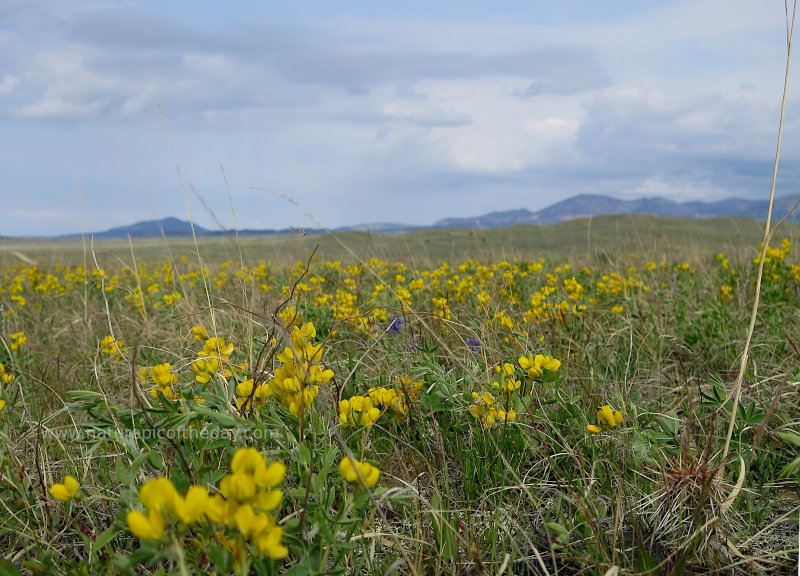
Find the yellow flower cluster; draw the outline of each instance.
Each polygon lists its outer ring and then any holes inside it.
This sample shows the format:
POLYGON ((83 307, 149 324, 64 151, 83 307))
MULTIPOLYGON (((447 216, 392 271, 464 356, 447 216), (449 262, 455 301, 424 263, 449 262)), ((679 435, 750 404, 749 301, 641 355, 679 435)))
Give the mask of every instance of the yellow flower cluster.
POLYGON ((400 388, 377 387, 369 388, 365 396, 356 396, 339 401, 339 420, 342 425, 352 427, 362 426, 369 427, 385 412, 391 412, 397 421, 402 420, 408 414, 409 403, 417 399, 422 386, 422 381, 413 382, 409 377, 400 377, 400 388))
POLYGON ((800 283, 800 265, 790 265, 790 273, 794 282, 799 283, 800 283))
MULTIPOLYGON (((611 429, 619 426, 625 415, 620 411, 614 411, 610 405, 603 405, 596 415, 599 422, 606 428, 611 429)), ((587 431, 593 434, 600 433, 602 428, 592 424, 587 426, 587 431)))
POLYGON ((292 306, 286 306, 278 315, 283 322, 288 327, 294 326, 299 327, 303 324, 303 320, 301 316, 296 308, 292 306))
MULTIPOLYGON (((170 363, 161 363, 150 368, 149 373, 151 379, 157 386, 150 391, 151 396, 158 398, 160 392, 166 398, 170 400, 176 400, 179 396, 178 392, 173 390, 173 385, 178 382, 178 375, 172 372, 172 368, 170 363)), ((148 369, 142 369, 146 374, 148 369)))
POLYGON ((472 392, 473 402, 468 409, 469 413, 481 422, 482 426, 487 429, 492 427, 496 423, 509 423, 516 420, 516 411, 513 409, 505 410, 496 403, 493 395, 485 391, 482 395, 477 392, 472 392))
POLYGON ((191 333, 194 339, 198 341, 203 342, 209 338, 207 331, 201 325, 196 325, 191 328, 191 333))
POLYGON ((300 317, 293 309, 286 313, 281 313, 282 320, 291 328, 290 337, 291 345, 275 356, 281 364, 275 371, 273 377, 265 382, 257 383, 251 378, 236 385, 236 405, 243 410, 248 410, 254 406, 261 407, 265 405, 267 398, 274 396, 297 417, 315 400, 320 385, 330 381, 334 374, 332 370, 324 368, 321 363, 323 352, 322 344, 312 342, 316 335, 316 329, 313 322, 295 326, 294 321, 300 317))
POLYGON ((107 335, 100 341, 100 348, 102 352, 110 356, 114 360, 121 360, 125 352, 125 348, 123 340, 119 339, 114 339, 112 335, 107 335))
POLYGON ((518 363, 521 368, 526 371, 529 378, 533 381, 535 381, 543 377, 550 378, 554 377, 558 372, 562 362, 552 357, 538 354, 534 355, 522 356, 518 358, 518 363))
POLYGON ((146 513, 136 510, 129 511, 126 517, 127 524, 130 531, 137 537, 144 540, 159 540, 163 538, 166 530, 172 523, 171 515, 178 519, 187 526, 199 522, 206 513, 210 499, 208 491, 200 486, 191 486, 184 497, 180 496, 171 481, 163 476, 143 483, 139 491, 139 499, 146 509, 146 513))
MULTIPOLYGON (((231 375, 231 371, 227 367, 229 358, 234 349, 233 343, 226 343, 225 339, 221 337, 213 337, 206 339, 202 350, 198 352, 198 359, 192 363, 192 369, 195 375, 196 382, 200 384, 207 384, 216 373, 221 373, 223 377, 227 377, 231 375)), ((193 332, 196 337, 199 333, 193 327, 193 332)))
POLYGON ((206 519, 216 527, 220 525, 237 533, 242 540, 251 542, 260 553, 276 559, 285 557, 289 550, 280 543, 284 532, 270 512, 278 507, 282 498, 282 491, 274 488, 284 480, 286 469, 281 462, 273 462, 268 465, 263 455, 253 448, 241 448, 235 453, 231 462, 231 472, 221 479, 218 493, 210 495, 207 489, 201 486, 191 486, 184 497, 179 494, 170 480, 162 477, 148 481, 139 488, 139 499, 146 511, 130 510, 126 519, 129 530, 138 538, 148 540, 161 540, 177 519, 185 527, 202 522, 206 519))
POLYGON ((382 387, 369 389, 367 394, 372 400, 377 407, 393 412, 396 418, 403 419, 408 412, 409 407, 408 402, 414 402, 418 397, 423 384, 421 381, 413 381, 409 378, 404 376, 400 378, 400 388, 388 388, 382 387))
POLYGON ((730 270, 730 263, 729 258, 727 258, 723 253, 719 253, 715 255, 715 260, 721 264, 724 270, 730 270))
MULTIPOLYGON (((768 247, 766 253, 764 261, 766 263, 781 262, 789 255, 791 248, 791 242, 789 238, 784 238, 781 243, 779 248, 772 248, 768 247)), ((752 261, 756 264, 760 263, 761 256, 760 254, 752 261)), ((759 251, 763 250, 763 243, 759 245, 759 251)))
MULTIPOLYGON (((7 372, 5 366, 0 362, 0 383, 7 384, 11 383, 15 379, 15 375, 11 372, 7 372)), ((4 409, 6 405, 6 399, 0 399, 0 412, 4 409)))
POLYGON ((9 346, 11 350, 17 350, 21 347, 27 343, 27 338, 23 332, 17 332, 10 335, 11 342, 10 342, 9 346))
POLYGON ((521 381, 514 378, 517 367, 510 363, 506 363, 495 367, 495 372, 501 375, 500 383, 496 381, 492 382, 492 386, 500 389, 507 394, 510 394, 521 387, 521 381))
POLYGON ((354 427, 360 426, 369 427, 381 416, 381 410, 374 403, 370 396, 353 396, 353 397, 339 401, 339 421, 343 426, 354 427))
POLYGON ((290 336, 292 346, 287 346, 276 357, 281 364, 267 384, 284 405, 296 416, 300 416, 313 402, 319 390, 319 385, 329 382, 334 376, 333 371, 322 366, 323 344, 312 342, 316 336, 316 329, 313 323, 309 322, 299 327, 293 326, 290 336))
POLYGON ((15 375, 13 373, 7 372, 5 366, 0 362, 0 382, 7 384, 11 382, 15 379, 15 375))
POLYGON ((432 302, 434 306, 433 315, 448 321, 452 316, 452 312, 448 304, 447 298, 441 297, 432 298, 432 302))
POLYGON ((370 488, 376 484, 380 475, 379 469, 375 466, 365 461, 361 461, 345 457, 340 462, 338 468, 341 476, 356 489, 365 489, 370 488))
POLYGON ((505 312, 500 311, 493 315, 493 320, 497 322, 500 327, 508 330, 512 330, 514 328, 515 324, 514 320, 508 316, 505 312))
MULTIPOLYGON (((557 285, 557 279, 551 275, 547 274, 548 285, 543 286, 532 294, 529 300, 529 308, 523 315, 523 322, 527 323, 532 322, 540 323, 552 320, 563 322, 572 310, 573 315, 579 316, 586 309, 585 305, 576 303, 570 305, 570 300, 561 298, 557 285)), ((577 294, 576 292, 568 293, 568 299, 570 294, 577 294)))
POLYGON ((70 475, 66 475, 61 483, 56 483, 51 486, 49 491, 52 497, 60 501, 66 502, 74 498, 80 488, 80 484, 77 479, 70 475))
POLYGON ((253 379, 248 379, 237 384, 235 391, 236 393, 236 406, 242 410, 250 410, 254 405, 259 408, 264 406, 267 400, 272 394, 272 386, 267 381, 256 385, 253 379))
POLYGON ((182 296, 179 292, 172 292, 174 293, 164 294, 163 296, 163 300, 165 304, 169 305, 173 305, 181 300, 182 296))
POLYGON ((601 280, 596 283, 595 287, 600 294, 618 295, 623 295, 628 296, 636 289, 644 287, 644 283, 634 275, 635 269, 633 269, 631 276, 625 277, 615 272, 608 275, 602 275, 601 280))

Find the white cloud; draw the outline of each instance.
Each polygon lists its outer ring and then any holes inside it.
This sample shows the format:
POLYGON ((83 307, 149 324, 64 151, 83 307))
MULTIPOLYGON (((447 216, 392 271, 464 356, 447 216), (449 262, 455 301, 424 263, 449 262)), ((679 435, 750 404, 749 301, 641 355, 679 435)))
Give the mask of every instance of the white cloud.
POLYGON ((8 74, 4 74, 2 79, 0 82, 0 95, 8 95, 12 93, 19 84, 20 82, 19 78, 15 76, 8 74))
POLYGON ((32 220, 53 220, 74 219, 78 217, 74 214, 58 210, 28 210, 14 209, 9 212, 11 217, 32 220))
POLYGON ((215 75, 219 76, 231 74, 234 63, 227 56, 220 54, 189 53, 182 56, 184 64, 188 70, 205 75, 215 75))
POLYGON ((580 124, 580 120, 560 118, 555 117, 536 121, 531 121, 526 125, 525 130, 533 135, 537 140, 541 140, 552 146, 564 147, 572 144, 577 134, 580 124))
POLYGON ((656 179, 646 179, 638 184, 628 188, 624 188, 619 191, 620 195, 634 199, 644 197, 661 197, 684 201, 697 200, 707 201, 711 200, 722 199, 729 196, 729 191, 724 188, 705 182, 683 182, 667 181, 656 179))
POLYGON ((158 98, 158 87, 154 84, 141 88, 139 93, 123 101, 119 108, 120 114, 124 117, 130 117, 138 114, 148 107, 153 108, 158 98))
POLYGON ((579 134, 579 145, 592 156, 601 155, 606 158, 622 151, 639 157, 650 152, 673 152, 700 158, 717 154, 732 154, 746 157, 761 156, 772 152, 769 142, 774 140, 778 117, 776 103, 744 93, 718 93, 702 90, 692 94, 667 93, 663 91, 637 91, 627 90, 604 93, 586 103, 586 121, 579 134))
POLYGON ((429 82, 416 85, 415 90, 426 95, 425 99, 404 102, 402 106, 394 102, 392 110, 397 114, 406 107, 420 114, 427 110, 430 115, 440 114, 442 109, 452 116, 470 118, 469 122, 461 125, 437 126, 417 132, 409 145, 421 147, 437 157, 444 168, 472 173, 498 174, 523 170, 543 165, 567 153, 578 131, 581 111, 576 98, 559 97, 541 98, 536 101, 517 98, 516 93, 526 80, 516 78, 500 78, 493 82, 485 82, 479 79, 470 80, 429 82))
POLYGON ((383 105, 381 111, 384 115, 393 120, 407 121, 423 127, 439 127, 458 126, 469 124, 471 120, 470 115, 443 108, 426 100, 414 99, 402 101, 392 101, 383 105))
POLYGON ((59 98, 48 98, 32 104, 20 107, 15 110, 16 115, 23 118, 40 119, 65 119, 86 117, 93 116, 103 108, 104 102, 98 101, 83 103, 69 102, 59 98))

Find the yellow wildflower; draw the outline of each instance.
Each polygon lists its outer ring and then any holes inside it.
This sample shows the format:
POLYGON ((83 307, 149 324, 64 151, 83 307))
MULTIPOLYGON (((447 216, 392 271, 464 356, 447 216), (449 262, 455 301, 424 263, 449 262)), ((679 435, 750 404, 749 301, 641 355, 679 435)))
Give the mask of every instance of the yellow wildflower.
POLYGON ((154 510, 158 512, 173 511, 175 499, 178 495, 172 482, 168 478, 160 477, 148 481, 141 486, 139 492, 139 498, 143 505, 149 510, 154 510))
POLYGON ((518 358, 518 363, 522 369, 527 371, 529 378, 536 380, 546 373, 553 375, 560 370, 561 362, 553 357, 538 354, 535 356, 522 356, 518 358))
POLYGON ((15 379, 15 375, 6 371, 4 365, 0 362, 0 382, 5 383, 10 383, 15 379))
POLYGON ((198 521, 205 515, 209 500, 208 490, 200 486, 192 486, 187 492, 186 497, 174 496, 173 505, 176 516, 186 525, 192 524, 198 521))
POLYGON ((208 340, 209 337, 207 331, 201 326, 197 325, 192 327, 191 331, 193 336, 195 340, 199 341, 203 341, 208 340))
POLYGON ((102 352, 110 356, 115 360, 120 360, 125 351, 124 342, 118 339, 114 339, 112 335, 107 335, 100 341, 100 348, 102 352))
POLYGON ((154 382, 161 387, 165 387, 175 383, 178 381, 178 376, 171 371, 171 363, 163 363, 152 367, 150 371, 151 377, 154 382))
POLYGON ((78 480, 72 476, 68 475, 64 477, 64 478, 62 483, 53 484, 50 488, 50 493, 53 498, 65 502, 74 498, 80 488, 80 484, 78 480))
POLYGON ((358 489, 363 489, 370 488, 376 484, 380 475, 379 469, 367 462, 363 462, 345 457, 339 462, 339 473, 346 481, 358 489))
POLYGON ((375 406, 371 397, 358 396, 354 396, 349 399, 344 399, 339 402, 339 420, 342 425, 353 427, 360 425, 369 427, 380 417, 381 413, 380 409, 375 406))
POLYGON ((166 526, 163 514, 155 510, 149 510, 147 515, 137 510, 132 510, 127 513, 126 520, 129 529, 133 535, 142 540, 161 540, 164 535, 166 526))
POLYGON ((256 543, 262 553, 273 559, 278 559, 285 558, 288 554, 288 548, 280 543, 283 533, 283 529, 279 526, 275 525, 266 530, 257 538, 256 543))
POLYGON ((27 343, 27 339, 23 332, 18 332, 10 335, 11 341, 9 346, 11 350, 17 350, 22 346, 27 343))
POLYGON ((622 422, 624 415, 621 411, 615 411, 608 405, 603 405, 597 413, 597 419, 609 428, 613 428, 617 426, 622 422))

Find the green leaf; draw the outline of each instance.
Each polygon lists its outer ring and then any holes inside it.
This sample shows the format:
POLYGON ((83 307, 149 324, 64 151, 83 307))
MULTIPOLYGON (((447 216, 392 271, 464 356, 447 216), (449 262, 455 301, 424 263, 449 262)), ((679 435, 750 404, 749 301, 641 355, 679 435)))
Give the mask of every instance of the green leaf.
POLYGON ((133 477, 134 472, 129 469, 129 465, 126 458, 117 458, 115 462, 116 477, 122 484, 127 485, 131 484, 133 477))
POLYGON ((222 449, 231 445, 231 441, 226 438, 220 438, 209 443, 205 446, 205 450, 209 451, 222 449))
POLYGON ((297 500, 304 500, 306 492, 306 487, 293 487, 287 491, 289 495, 293 498, 297 500))
POLYGON ((311 453, 307 446, 303 444, 299 444, 297 447, 297 454, 298 460, 304 467, 308 467, 311 462, 311 453))
POLYGON ((151 450, 148 454, 148 459, 151 465, 157 470, 162 470, 164 467, 164 459, 161 453, 156 450, 151 450))
POLYGON ((649 435, 654 441, 660 444, 674 444, 675 440, 674 436, 657 431, 652 431, 649 435))
POLYGON ((0 559, 0 576, 21 576, 21 573, 19 569, 16 565, 9 561, 4 559, 0 559))
POLYGON ((96 540, 92 543, 92 548, 95 552, 100 549, 106 546, 110 542, 118 535, 121 533, 121 530, 115 527, 113 527, 106 530, 97 536, 96 540))
POLYGON ((131 463, 130 466, 130 473, 135 476, 149 456, 149 451, 144 451, 137 455, 131 463))
POLYGON ((233 556, 231 552, 214 544, 206 547, 204 551, 213 564, 218 568, 221 573, 228 573, 232 571, 233 563, 233 556))
POLYGON ((306 566, 301 564, 297 564, 284 573, 284 576, 307 576, 314 573, 306 566))
POLYGON ((642 547, 639 547, 639 559, 641 564, 640 568, 644 574, 656 574, 659 568, 659 564, 653 557, 650 552, 642 547))
POLYGON ((565 527, 560 524, 556 522, 547 522, 545 525, 548 529, 556 538, 556 539, 560 544, 565 545, 569 544, 570 539, 569 536, 569 531, 565 527))
POLYGON ((787 477, 800 476, 800 456, 792 462, 780 470, 778 475, 783 478, 787 477))
POLYGON ((104 396, 102 393, 94 391, 84 390, 71 390, 66 392, 67 400, 75 402, 89 402, 103 400, 104 396))
POLYGON ((207 417, 223 427, 236 427, 240 422, 238 419, 228 414, 216 411, 211 409, 206 406, 198 404, 194 406, 194 411, 207 417))
POLYGON ((658 417, 658 423, 664 433, 672 435, 677 435, 680 427, 680 422, 675 419, 663 417, 658 417))
POLYGON ((780 438, 785 442, 791 444, 795 446, 800 447, 800 434, 790 430, 782 430, 777 433, 780 438))

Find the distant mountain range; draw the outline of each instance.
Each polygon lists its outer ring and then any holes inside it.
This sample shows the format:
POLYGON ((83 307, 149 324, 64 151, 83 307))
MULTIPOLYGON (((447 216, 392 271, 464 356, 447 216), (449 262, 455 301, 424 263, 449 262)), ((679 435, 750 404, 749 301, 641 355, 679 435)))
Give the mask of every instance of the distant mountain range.
MULTIPOLYGON (((655 216, 671 216, 695 218, 706 218, 723 216, 736 217, 748 217, 766 220, 769 200, 748 200, 735 198, 714 202, 695 201, 680 203, 659 197, 624 200, 607 196, 585 194, 572 197, 536 212, 524 209, 496 212, 472 218, 451 218, 440 220, 432 225, 437 228, 459 227, 464 228, 511 226, 524 223, 546 225, 578 218, 616 214, 649 214, 655 216)), ((800 194, 775 198, 773 218, 777 220, 787 214, 792 207, 800 201, 800 194)), ((791 217, 791 221, 800 221, 800 214, 794 213, 791 217)))
MULTIPOLYGON (((578 218, 617 214, 649 214, 655 216, 672 216, 694 218, 726 217, 748 217, 763 220, 767 218, 768 200, 748 200, 735 198, 714 202, 693 201, 680 203, 659 197, 624 200, 607 196, 583 194, 572 197, 536 212, 522 209, 494 212, 470 218, 448 218, 440 220, 429 226, 416 226, 394 223, 364 224, 338 228, 334 231, 363 231, 386 234, 396 234, 424 228, 492 228, 525 224, 547 225, 578 218)), ((185 237, 193 235, 191 223, 172 217, 159 220, 144 221, 91 234, 96 238, 161 237, 185 237)), ((782 218, 800 201, 800 193, 776 198, 773 213, 773 221, 782 218)), ((278 230, 238 230, 239 236, 277 235, 294 234, 298 231, 291 227, 278 230)), ((209 230, 194 224, 194 234, 202 237, 229 235, 233 231, 209 230)), ((303 229, 308 234, 326 233, 324 229, 303 229)), ((790 216, 789 221, 800 221, 800 214, 796 212, 790 216)), ((80 237, 80 233, 63 237, 80 237)))
MULTIPOLYGON (((131 237, 192 237, 192 229, 197 237, 233 235, 235 231, 219 230, 210 230, 183 220, 173 217, 168 217, 158 220, 152 220, 142 221, 129 225, 109 229, 101 232, 87 233, 86 236, 92 236, 97 239, 117 239, 131 237)), ((238 234, 243 236, 283 235, 294 234, 298 231, 292 228, 274 230, 272 229, 261 230, 239 229, 238 234)), ((83 234, 68 234, 59 238, 80 238, 83 234)), ((327 231, 321 230, 303 230, 308 233, 323 233, 327 231)))

